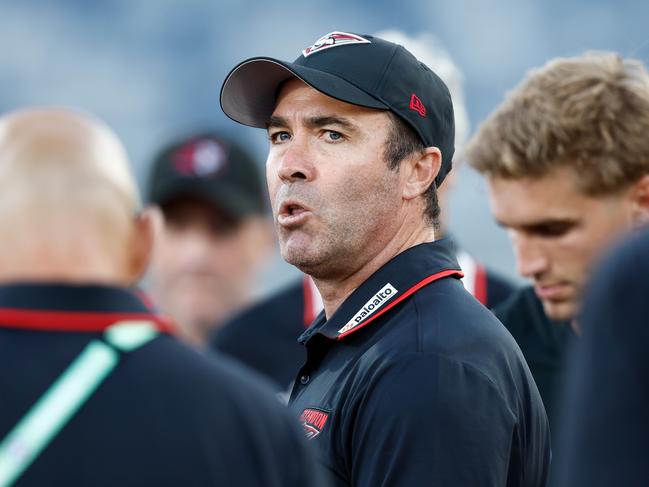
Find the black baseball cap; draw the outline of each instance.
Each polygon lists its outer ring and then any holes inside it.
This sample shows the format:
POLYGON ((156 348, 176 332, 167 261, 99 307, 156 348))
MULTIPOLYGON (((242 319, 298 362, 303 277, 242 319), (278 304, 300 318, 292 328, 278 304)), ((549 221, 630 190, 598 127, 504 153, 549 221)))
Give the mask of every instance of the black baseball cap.
POLYGON ((327 96, 349 103, 375 109, 390 110, 413 128, 425 145, 438 147, 442 154, 442 165, 435 182, 439 186, 451 168, 454 149, 454 114, 449 90, 440 78, 402 46, 373 36, 342 32, 332 32, 320 38, 292 63, 266 57, 255 57, 244 61, 231 70, 221 87, 220 104, 225 114, 233 120, 252 127, 265 128, 274 109, 279 88, 288 79, 296 77, 327 96))
POLYGON ((261 181, 260 171, 251 156, 238 144, 234 140, 221 137, 211 133, 201 133, 183 139, 164 148, 155 159, 150 174, 147 197, 149 203, 163 207, 173 201, 183 199, 198 199, 208 202, 236 219, 253 214, 263 214, 265 210, 265 193, 261 181))

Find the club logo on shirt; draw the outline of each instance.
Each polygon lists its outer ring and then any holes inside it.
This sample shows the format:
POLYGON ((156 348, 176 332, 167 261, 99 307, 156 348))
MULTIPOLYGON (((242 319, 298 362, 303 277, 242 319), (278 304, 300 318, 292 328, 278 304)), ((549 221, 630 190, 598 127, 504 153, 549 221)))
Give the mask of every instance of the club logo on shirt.
POLYGON ((307 408, 300 414, 300 422, 304 429, 305 434, 308 440, 313 439, 321 433, 329 416, 329 412, 318 409, 311 408, 307 408))
POLYGON ((385 304, 394 296, 399 292, 389 283, 388 283, 382 288, 369 300, 365 304, 352 318, 349 322, 338 331, 340 335, 358 326, 364 319, 371 315, 385 304))
POLYGON ((303 50, 302 53, 305 58, 317 52, 330 48, 353 44, 359 44, 372 43, 368 40, 358 35, 342 32, 332 32, 317 40, 313 45, 303 50))

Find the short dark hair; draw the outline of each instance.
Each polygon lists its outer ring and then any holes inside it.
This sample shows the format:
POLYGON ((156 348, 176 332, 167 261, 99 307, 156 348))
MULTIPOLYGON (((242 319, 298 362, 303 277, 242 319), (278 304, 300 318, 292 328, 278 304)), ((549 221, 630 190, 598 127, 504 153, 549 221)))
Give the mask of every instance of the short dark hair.
MULTIPOLYGON (((417 153, 421 154, 426 148, 424 143, 411 127, 398 116, 389 111, 387 113, 391 122, 391 126, 386 143, 384 153, 384 158, 387 162, 390 169, 397 169, 403 159, 412 154, 417 153)), ((427 223, 438 229, 439 225, 440 208, 438 198, 436 184, 434 180, 424 194, 426 205, 424 213, 424 217, 427 223)))

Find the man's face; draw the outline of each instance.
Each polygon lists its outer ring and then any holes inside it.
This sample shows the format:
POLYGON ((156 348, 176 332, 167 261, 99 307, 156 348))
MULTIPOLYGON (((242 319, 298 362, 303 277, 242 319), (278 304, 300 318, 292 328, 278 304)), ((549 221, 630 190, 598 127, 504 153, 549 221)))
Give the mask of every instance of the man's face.
POLYGON ((382 250, 396 230, 400 203, 399 171, 389 169, 383 155, 391 123, 385 112, 352 105, 327 97, 294 78, 282 87, 268 128, 270 147, 267 165, 267 181, 283 259, 315 277, 345 278, 361 268, 382 250))
POLYGON ((153 292, 156 301, 163 311, 173 317, 178 323, 185 337, 197 344, 217 325, 243 305, 250 296, 254 276, 261 257, 265 257, 264 239, 260 237, 260 228, 266 224, 260 217, 250 217, 244 220, 236 221, 210 204, 199 200, 178 200, 164 207, 165 222, 162 234, 156 239, 151 268, 153 292))
POLYGON ((631 225, 629 200, 624 193, 610 196, 589 197, 578 191, 573 170, 563 167, 541 178, 506 179, 495 177, 489 178, 491 207, 496 220, 509 231, 516 255, 518 272, 533 281, 535 292, 542 302, 547 315, 554 320, 568 320, 574 317, 579 305, 580 296, 592 264, 614 237, 620 234, 631 225))

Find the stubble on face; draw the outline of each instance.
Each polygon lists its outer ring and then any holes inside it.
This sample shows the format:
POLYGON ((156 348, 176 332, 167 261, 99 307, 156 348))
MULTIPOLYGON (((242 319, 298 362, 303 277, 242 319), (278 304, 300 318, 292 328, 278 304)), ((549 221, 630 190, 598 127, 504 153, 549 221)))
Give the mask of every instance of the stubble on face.
MULTIPOLYGON (((287 197, 299 199, 314 209, 314 218, 298 230, 288 230, 277 225, 281 254, 284 260, 306 273, 316 278, 329 278, 352 273, 367 262, 371 257, 380 251, 381 239, 377 239, 387 228, 395 225, 396 212, 393 203, 397 188, 397 170, 387 172, 380 178, 370 181, 357 174, 348 179, 345 186, 331 195, 325 196, 318 189, 301 186, 293 186, 285 191, 287 197)), ((385 162, 377 160, 377 165, 385 162)))
POLYGON ((287 127, 269 129, 271 144, 268 162, 268 180, 282 257, 289 263, 315 278, 328 279, 341 279, 354 273, 383 250, 396 232, 398 209, 400 202, 399 171, 390 169, 383 156, 391 124, 386 112, 351 105, 326 96, 294 79, 286 83, 280 93, 274 115, 286 121, 287 127), (278 214, 283 203, 294 201, 308 210, 309 214, 300 224, 286 226, 278 223, 278 214), (352 128, 348 131, 345 125, 327 124, 314 128, 312 121, 325 118, 346 120, 352 128), (288 166, 292 168, 289 174, 302 172, 309 177, 282 178, 277 175, 288 166), (275 145, 272 140, 277 130, 285 134, 286 139, 275 145), (332 131, 342 136, 339 140, 329 140, 332 131))

